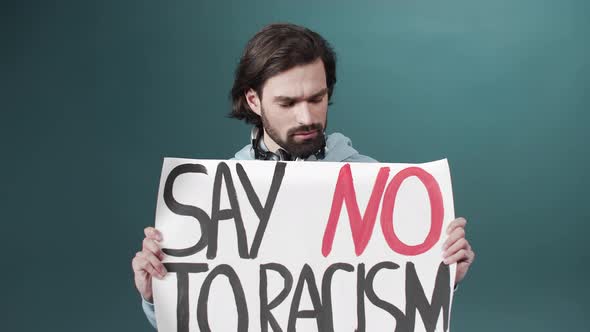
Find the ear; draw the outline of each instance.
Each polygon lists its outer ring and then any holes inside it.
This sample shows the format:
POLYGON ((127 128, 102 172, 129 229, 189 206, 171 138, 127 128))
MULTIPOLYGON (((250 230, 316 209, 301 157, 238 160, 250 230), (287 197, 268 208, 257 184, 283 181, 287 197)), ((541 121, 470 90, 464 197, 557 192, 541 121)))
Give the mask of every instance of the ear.
POLYGON ((261 101, 257 93, 257 92, 252 89, 250 89, 245 93, 245 97, 248 104, 252 111, 258 115, 261 116, 261 101))

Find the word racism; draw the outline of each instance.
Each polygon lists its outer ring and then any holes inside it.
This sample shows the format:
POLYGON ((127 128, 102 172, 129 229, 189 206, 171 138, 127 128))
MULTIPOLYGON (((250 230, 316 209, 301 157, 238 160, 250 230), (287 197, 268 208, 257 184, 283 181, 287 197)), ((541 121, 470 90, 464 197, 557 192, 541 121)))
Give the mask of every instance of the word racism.
MULTIPOLYGON (((441 189, 435 177, 421 167, 407 166, 399 171, 389 180, 391 168, 380 163, 364 213, 359 207, 351 165, 333 163, 332 168, 339 169, 335 186, 326 179, 323 186, 329 188, 331 203, 329 214, 316 214, 316 219, 300 226, 313 225, 322 233, 319 237, 311 235, 317 231, 308 227, 295 246, 308 245, 309 239, 318 239, 319 244, 309 244, 318 251, 317 257, 300 257, 303 261, 294 266, 290 256, 285 254, 284 262, 276 252, 300 251, 296 247, 276 249, 270 239, 280 232, 285 233, 294 228, 284 229, 287 224, 274 217, 278 209, 288 205, 298 205, 298 209, 307 208, 304 198, 286 193, 294 182, 285 180, 296 163, 276 162, 272 172, 260 171, 260 164, 234 162, 236 179, 229 162, 197 161, 179 163, 173 158, 164 162, 176 161, 168 173, 164 172, 160 198, 169 215, 183 216, 181 224, 196 221, 201 232, 197 240, 191 233, 192 245, 184 248, 171 248, 170 243, 162 250, 171 258, 165 262, 166 269, 176 276, 175 321, 174 331, 189 331, 189 326, 196 324, 200 331, 211 331, 210 301, 216 297, 214 281, 225 278, 234 297, 223 297, 226 306, 236 308, 235 319, 238 331, 247 331, 258 325, 261 331, 295 331, 297 323, 306 320, 316 326, 318 331, 335 331, 335 322, 340 319, 333 309, 333 280, 345 272, 350 274, 356 282, 347 286, 355 291, 356 301, 349 304, 356 315, 356 325, 348 329, 360 332, 367 330, 367 310, 375 311, 380 310, 390 317, 389 326, 381 325, 381 330, 415 331, 418 316, 425 331, 435 331, 441 314, 443 330, 448 331, 452 295, 451 286, 454 281, 449 267, 438 260, 433 280, 432 294, 426 294, 416 264, 411 259, 432 250, 439 242, 444 224, 445 211, 441 189), (394 213, 397 197, 403 182, 412 177, 417 178, 426 190, 430 208, 430 227, 422 243, 410 245, 401 240, 394 230, 394 213), (217 165, 210 195, 210 212, 198 206, 186 204, 179 194, 181 179, 186 175, 208 178, 211 167, 217 165), (405 297, 403 309, 385 300, 378 294, 384 287, 375 287, 376 280, 387 270, 403 274, 399 278, 403 284, 386 286, 398 288, 405 297), (382 234, 388 248, 385 258, 363 260, 379 214, 382 234), (348 255, 356 263, 344 262, 341 256, 336 259, 330 259, 335 239, 344 243, 345 230, 336 231, 340 228, 350 229, 347 242, 354 245, 354 252, 348 255), (223 261, 219 255, 219 242, 236 242, 238 259, 223 261), (236 260, 255 263, 258 283, 241 281, 244 271, 236 260), (231 223, 236 234, 219 233, 221 221, 231 223), (288 314, 281 319, 275 313, 281 305, 288 308, 288 314), (267 193, 260 195, 254 188, 262 189, 260 177, 266 179, 267 193), (302 298, 310 299, 311 308, 301 309, 302 298), (258 171, 256 177, 249 176, 244 165, 258 171), (255 229, 253 240, 249 246, 247 229, 255 229), (271 276, 283 286, 269 288, 271 276), (396 263, 387 257, 403 257, 406 261, 396 263), (191 298, 189 290, 198 290, 196 300, 191 298), (306 259, 324 263, 320 265, 305 262, 306 259), (183 257, 191 257, 190 262, 178 260, 183 257), (262 252, 273 251, 272 255, 264 256, 262 252), (342 217, 345 205, 347 218, 342 217), (247 215, 246 210, 255 212, 247 215), (202 280, 196 285, 194 280, 202 280), (268 178, 273 174, 269 185, 268 178), (276 223, 283 223, 273 228, 276 223)), ((200 188, 191 187, 186 196, 210 189, 204 179, 200 188)), ((156 309, 158 313, 159 297, 169 296, 155 287, 156 309)), ((165 222, 158 212, 156 227, 162 227, 166 239, 165 222)), ((163 327, 163 316, 158 315, 159 328, 163 327)))

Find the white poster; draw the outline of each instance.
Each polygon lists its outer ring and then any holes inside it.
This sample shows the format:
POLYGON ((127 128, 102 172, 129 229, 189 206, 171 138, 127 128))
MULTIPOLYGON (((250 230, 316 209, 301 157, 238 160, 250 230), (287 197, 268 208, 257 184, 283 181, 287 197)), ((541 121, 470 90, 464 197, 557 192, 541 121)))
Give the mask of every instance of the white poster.
POLYGON ((167 277, 153 282, 156 315, 159 331, 393 331, 448 331, 456 265, 448 266, 442 263, 442 246, 446 238, 446 227, 454 218, 453 200, 449 168, 446 160, 419 164, 241 161, 197 160, 165 158, 157 200, 156 226, 162 233, 167 277))

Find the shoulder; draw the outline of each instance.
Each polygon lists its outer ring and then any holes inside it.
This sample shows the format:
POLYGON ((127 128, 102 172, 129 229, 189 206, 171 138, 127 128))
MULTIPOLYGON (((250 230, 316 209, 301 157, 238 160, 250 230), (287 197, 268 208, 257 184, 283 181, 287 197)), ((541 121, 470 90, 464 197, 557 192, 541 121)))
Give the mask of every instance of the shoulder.
POLYGON ((251 149, 251 144, 248 144, 235 153, 234 157, 233 157, 228 160, 253 160, 254 158, 251 149))
POLYGON ((341 133, 336 132, 331 134, 327 135, 326 146, 326 154, 325 161, 350 162, 378 162, 378 161, 370 157, 361 154, 353 147, 351 139, 341 133))
POLYGON ((342 161, 347 162, 353 162, 372 163, 379 163, 379 161, 371 157, 357 153, 342 161))

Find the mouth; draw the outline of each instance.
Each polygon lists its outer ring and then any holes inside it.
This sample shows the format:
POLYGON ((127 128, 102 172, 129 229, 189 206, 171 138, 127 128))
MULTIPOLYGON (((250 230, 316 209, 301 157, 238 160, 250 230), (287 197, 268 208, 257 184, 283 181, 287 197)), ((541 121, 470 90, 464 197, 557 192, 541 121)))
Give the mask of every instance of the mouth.
POLYGON ((298 139, 305 140, 315 138, 318 134, 318 130, 313 130, 311 131, 304 131, 296 132, 293 136, 298 139))

